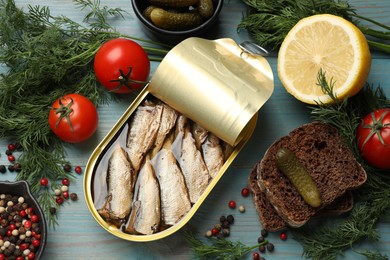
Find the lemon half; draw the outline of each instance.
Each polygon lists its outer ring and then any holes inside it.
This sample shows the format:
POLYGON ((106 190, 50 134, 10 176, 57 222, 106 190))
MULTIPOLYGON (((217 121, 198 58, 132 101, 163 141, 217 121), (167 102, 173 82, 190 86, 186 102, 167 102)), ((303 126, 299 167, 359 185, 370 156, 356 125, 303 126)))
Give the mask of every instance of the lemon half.
POLYGON ((326 77, 328 82, 332 79, 334 83, 334 93, 337 98, 341 100, 348 96, 352 96, 359 92, 367 80, 371 65, 371 56, 368 44, 366 39, 362 32, 353 24, 345 19, 334 15, 326 14, 309 16, 301 20, 292 28, 285 38, 280 48, 278 55, 278 74, 281 81, 286 90, 296 98, 301 101, 310 104, 315 104, 319 102, 326 104, 334 102, 327 94, 323 93, 321 87, 317 85, 317 79, 320 68, 326 73, 326 77))

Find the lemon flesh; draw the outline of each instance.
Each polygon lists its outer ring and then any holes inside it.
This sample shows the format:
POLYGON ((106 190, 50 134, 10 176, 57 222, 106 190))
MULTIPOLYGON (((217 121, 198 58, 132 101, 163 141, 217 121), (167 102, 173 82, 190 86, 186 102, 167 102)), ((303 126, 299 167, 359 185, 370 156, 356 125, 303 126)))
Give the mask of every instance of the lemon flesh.
POLYGON ((341 17, 327 14, 315 15, 303 19, 298 22, 287 35, 280 48, 278 55, 278 74, 281 81, 286 90, 296 98, 304 103, 313 104, 320 102, 326 104, 334 102, 327 94, 323 93, 321 87, 317 85, 318 70, 322 69, 326 74, 328 82, 332 79, 335 84, 333 90, 336 97, 341 100, 348 96, 352 96, 359 92, 367 80, 371 65, 371 56, 367 40, 363 34, 355 25, 341 17))

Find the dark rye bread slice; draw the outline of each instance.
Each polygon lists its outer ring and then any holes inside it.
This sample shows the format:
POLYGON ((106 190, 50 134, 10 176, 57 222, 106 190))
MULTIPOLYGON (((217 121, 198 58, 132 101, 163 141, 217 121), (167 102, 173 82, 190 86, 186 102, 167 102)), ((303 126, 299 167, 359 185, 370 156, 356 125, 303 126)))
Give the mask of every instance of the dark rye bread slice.
MULTIPOLYGON (((282 230, 286 229, 288 225, 278 214, 264 194, 260 189, 257 182, 257 168, 260 164, 256 164, 252 170, 249 176, 248 181, 248 185, 251 190, 252 194, 252 198, 260 220, 262 224, 262 227, 268 231, 273 232, 282 230)), ((353 197, 352 192, 348 192, 338 198, 330 204, 318 212, 315 216, 321 217, 328 216, 337 216, 350 211, 353 207, 353 197)))
POLYGON ((356 160, 341 137, 337 129, 326 124, 314 122, 299 127, 290 132, 290 134, 281 138, 271 145, 266 152, 257 169, 257 183, 280 217, 291 227, 300 227, 320 210, 330 204, 337 198, 344 194, 348 190, 354 189, 359 187, 366 181, 367 177, 366 172, 356 160), (290 149, 307 170, 316 184, 321 196, 322 201, 322 205, 317 208, 312 207, 306 203, 296 189, 284 175, 282 172, 277 169, 274 158, 277 150, 283 147, 290 149))

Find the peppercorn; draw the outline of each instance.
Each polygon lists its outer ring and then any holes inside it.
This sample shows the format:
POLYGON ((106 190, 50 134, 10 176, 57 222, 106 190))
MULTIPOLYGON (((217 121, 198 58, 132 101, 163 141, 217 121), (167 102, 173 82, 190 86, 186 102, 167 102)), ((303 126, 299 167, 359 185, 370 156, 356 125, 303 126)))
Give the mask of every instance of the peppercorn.
POLYGON ((211 234, 215 236, 220 233, 218 232, 221 231, 217 228, 214 228, 210 231, 213 233, 211 234))
POLYGON ((28 249, 31 251, 29 252, 36 252, 36 250, 35 245, 34 247, 31 243, 28 249))
POLYGON ((21 164, 19 163, 15 163, 14 165, 14 169, 16 172, 20 172, 21 170, 21 164))
POLYGON ((210 230, 208 230, 205 234, 206 237, 211 237, 212 235, 212 231, 210 230))
POLYGON ((69 192, 68 191, 64 191, 63 193, 62 191, 62 197, 66 199, 70 198, 69 197, 69 192))
POLYGON ((261 236, 266 237, 267 237, 268 233, 268 231, 264 229, 262 229, 261 232, 261 236))
POLYGON ((14 151, 16 148, 15 144, 11 143, 9 144, 8 145, 8 150, 10 151, 14 151))
POLYGON ((220 222, 222 223, 226 221, 226 217, 224 215, 220 217, 220 222))
POLYGON ((12 155, 13 152, 11 150, 7 149, 5 152, 5 153, 7 156, 12 155))
POLYGON ((262 253, 264 253, 266 251, 266 247, 264 245, 260 245, 259 247, 259 251, 262 253))
POLYGON ((40 185, 43 186, 47 186, 48 184, 48 179, 44 177, 40 180, 40 185))
POLYGON ((0 165, 0 173, 6 173, 6 169, 5 165, 0 165))
POLYGON ((6 235, 7 231, 7 229, 3 227, 0 227, 0 236, 2 237, 6 235))
POLYGON ((64 171, 69 172, 70 172, 72 167, 71 166, 70 164, 65 164, 63 167, 64 171))
POLYGON ((10 244, 8 248, 12 254, 16 249, 16 246, 14 244, 10 244))
POLYGON ((230 228, 230 223, 226 220, 222 223, 222 227, 225 228, 230 228))
POLYGON ((81 174, 82 172, 82 168, 80 166, 76 166, 75 169, 74 169, 77 174, 81 174))
POLYGON ((229 200, 228 206, 233 209, 236 208, 236 202, 232 200, 230 202, 229 200))
POLYGON ((230 234, 230 230, 225 228, 223 229, 222 230, 222 234, 224 237, 228 237, 230 234))
POLYGON ((71 192, 70 197, 72 201, 76 201, 78 199, 78 195, 76 193, 72 193, 71 192))
POLYGON ((216 229, 221 230, 221 225, 222 224, 218 223, 214 225, 214 228, 218 228, 216 229))
POLYGON ((255 252, 253 254, 253 260, 259 260, 260 258, 260 257, 259 253, 255 252))
POLYGON ((262 236, 260 236, 257 241, 258 241, 259 244, 264 242, 265 240, 266 239, 262 236))
POLYGON ((62 181, 62 184, 66 186, 69 186, 70 183, 68 178, 64 178, 62 181))
POLYGON ((287 234, 285 232, 281 232, 283 233, 280 233, 279 238, 280 236, 280 239, 284 241, 287 240, 287 234))
POLYGON ((21 256, 22 255, 22 251, 18 248, 16 248, 13 254, 16 256, 21 256))
POLYGON ((10 172, 14 172, 15 168, 14 169, 14 165, 8 165, 8 169, 10 172))
POLYGON ((266 247, 268 251, 272 252, 273 250, 274 252, 274 245, 271 243, 267 243, 266 247))
POLYGON ((50 213, 54 215, 55 213, 56 215, 56 208, 55 207, 51 207, 49 211, 50 211, 50 213))
POLYGON ((230 224, 234 223, 234 219, 233 215, 229 215, 227 216, 227 220, 230 224))
POLYGON ((15 160, 15 156, 11 154, 12 155, 8 155, 7 159, 9 160, 7 161, 14 162, 15 160))
POLYGON ((248 196, 250 192, 248 188, 243 188, 241 191, 241 195, 245 197, 247 197, 248 196))
POLYGON ((239 211, 242 213, 246 212, 245 211, 245 207, 242 205, 239 206, 239 211))

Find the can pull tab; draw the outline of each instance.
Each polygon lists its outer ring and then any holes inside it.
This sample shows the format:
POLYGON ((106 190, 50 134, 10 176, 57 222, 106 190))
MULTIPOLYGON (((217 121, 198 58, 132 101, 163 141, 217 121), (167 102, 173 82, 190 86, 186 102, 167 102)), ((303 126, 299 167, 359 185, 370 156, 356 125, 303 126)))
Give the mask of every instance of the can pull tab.
POLYGON ((268 56, 269 52, 264 48, 253 42, 249 41, 245 41, 239 44, 239 45, 243 51, 251 54, 263 56, 263 57, 268 56))

